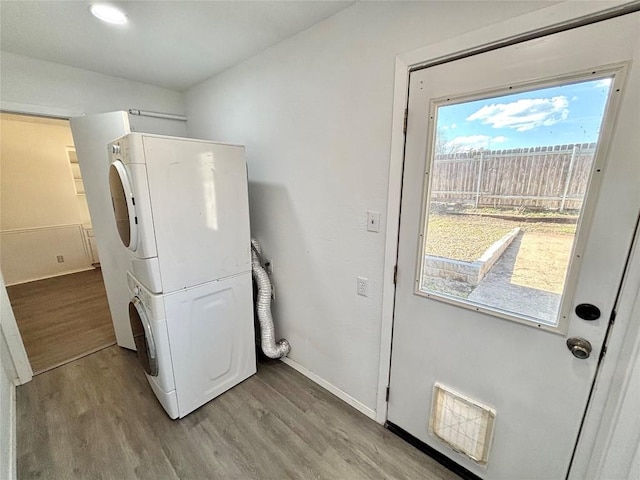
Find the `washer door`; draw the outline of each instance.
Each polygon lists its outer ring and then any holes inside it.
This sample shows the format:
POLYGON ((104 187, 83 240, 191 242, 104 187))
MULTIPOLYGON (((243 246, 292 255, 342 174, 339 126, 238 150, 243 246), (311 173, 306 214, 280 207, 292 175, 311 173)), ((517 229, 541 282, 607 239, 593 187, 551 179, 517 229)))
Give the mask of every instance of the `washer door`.
POLYGON ((158 376, 158 364, 157 353, 149 319, 144 306, 138 297, 134 297, 129 304, 129 314, 131 327, 139 361, 148 375, 154 376, 158 376))
POLYGON ((110 165, 109 172, 109 184, 116 225, 120 238, 125 246, 134 251, 137 249, 138 232, 137 227, 137 218, 133 191, 127 170, 121 161, 117 160, 110 165))

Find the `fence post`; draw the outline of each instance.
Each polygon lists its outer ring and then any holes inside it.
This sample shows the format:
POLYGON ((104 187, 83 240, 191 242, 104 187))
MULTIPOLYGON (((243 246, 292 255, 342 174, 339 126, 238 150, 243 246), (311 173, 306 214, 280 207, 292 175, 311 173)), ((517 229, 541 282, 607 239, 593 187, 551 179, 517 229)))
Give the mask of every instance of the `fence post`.
POLYGON ((479 168, 477 184, 476 191, 475 206, 476 210, 479 207, 479 203, 481 186, 483 171, 483 161, 484 151, 483 149, 480 153, 479 168))
POLYGON ((566 200, 571 179, 575 161, 578 145, 574 144, 569 165, 566 179, 562 198, 559 210, 559 212, 563 212, 564 210, 566 200))

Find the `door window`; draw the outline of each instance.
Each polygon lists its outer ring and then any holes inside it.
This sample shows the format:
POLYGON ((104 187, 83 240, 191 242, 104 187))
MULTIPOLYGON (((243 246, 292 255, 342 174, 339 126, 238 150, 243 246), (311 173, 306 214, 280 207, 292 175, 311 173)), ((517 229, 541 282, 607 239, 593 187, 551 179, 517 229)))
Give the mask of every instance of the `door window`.
POLYGON ((600 129, 609 95, 611 77, 568 83, 468 100, 447 98, 433 103, 430 126, 434 140, 426 178, 429 183, 425 213, 421 268, 419 276, 419 292, 439 298, 462 303, 471 308, 486 308, 508 317, 512 316, 554 327, 558 324, 562 295, 572 287, 567 280, 577 233, 596 155, 600 129))

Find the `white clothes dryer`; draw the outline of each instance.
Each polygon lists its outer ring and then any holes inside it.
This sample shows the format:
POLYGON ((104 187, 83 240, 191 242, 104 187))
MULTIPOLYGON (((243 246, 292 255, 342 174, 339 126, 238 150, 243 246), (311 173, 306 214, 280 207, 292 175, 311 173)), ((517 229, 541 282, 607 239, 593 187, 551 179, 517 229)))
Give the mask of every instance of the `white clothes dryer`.
POLYGON ((127 277, 131 296, 129 307, 130 319, 138 356, 152 389, 169 416, 173 419, 184 416, 256 373, 251 273, 237 275, 167 294, 153 294, 128 271, 127 277))
POLYGON ((251 272, 251 258, 247 174, 244 147, 200 140, 136 133, 132 133, 113 141, 109 146, 111 158, 109 181, 117 227, 121 240, 131 253, 131 272, 153 293, 167 293, 246 272, 251 272))

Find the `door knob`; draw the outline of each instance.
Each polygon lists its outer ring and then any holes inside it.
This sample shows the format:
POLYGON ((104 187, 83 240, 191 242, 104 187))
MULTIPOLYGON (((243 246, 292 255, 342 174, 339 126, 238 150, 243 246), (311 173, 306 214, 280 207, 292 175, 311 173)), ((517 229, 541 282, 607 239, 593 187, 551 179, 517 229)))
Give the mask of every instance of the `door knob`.
POLYGON ((592 350, 592 347, 589 341, 579 337, 573 337, 568 339, 566 343, 568 348, 575 357, 579 359, 586 359, 589 357, 592 350))

